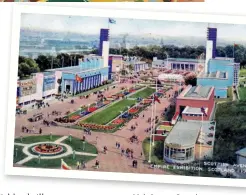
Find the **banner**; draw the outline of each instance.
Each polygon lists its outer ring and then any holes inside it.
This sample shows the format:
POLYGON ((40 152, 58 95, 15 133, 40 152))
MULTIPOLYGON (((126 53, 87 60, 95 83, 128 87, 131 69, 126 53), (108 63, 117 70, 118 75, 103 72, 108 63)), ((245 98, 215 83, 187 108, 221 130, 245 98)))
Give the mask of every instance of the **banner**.
POLYGON ((55 89, 55 80, 56 82, 55 76, 51 76, 53 77, 45 77, 43 83, 43 91, 47 91, 50 90, 55 89))
POLYGON ((20 81, 20 87, 19 91, 20 93, 20 97, 21 97, 34 94, 36 93, 36 80, 34 79, 27 79, 29 80, 24 80, 20 81))

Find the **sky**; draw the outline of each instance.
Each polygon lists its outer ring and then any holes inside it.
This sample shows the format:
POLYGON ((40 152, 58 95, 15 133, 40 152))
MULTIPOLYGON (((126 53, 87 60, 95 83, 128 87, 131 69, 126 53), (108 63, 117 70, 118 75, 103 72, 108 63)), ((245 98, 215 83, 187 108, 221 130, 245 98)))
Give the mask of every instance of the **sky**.
MULTIPOLYGON (((183 37, 187 36, 206 37, 206 28, 209 26, 218 28, 218 36, 224 39, 233 40, 239 40, 246 39, 246 25, 218 24, 199 23, 189 22, 163 21, 152 20, 126 19, 113 18, 116 22, 116 24, 110 24, 110 34, 114 35, 125 34, 135 35, 158 36, 166 36, 183 37)), ((81 33, 86 34, 99 34, 100 28, 108 28, 108 18, 102 17, 69 16, 59 15, 31 14, 22 14, 21 23, 21 29, 36 29, 52 31, 69 32, 81 33)))

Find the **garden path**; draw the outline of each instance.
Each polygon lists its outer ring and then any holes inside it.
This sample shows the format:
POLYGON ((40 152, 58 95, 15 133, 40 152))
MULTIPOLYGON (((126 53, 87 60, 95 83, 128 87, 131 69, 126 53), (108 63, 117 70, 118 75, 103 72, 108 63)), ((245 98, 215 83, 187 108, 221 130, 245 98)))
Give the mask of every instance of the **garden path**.
MULTIPOLYGON (((163 170, 157 169, 154 170, 149 168, 148 164, 144 164, 145 156, 140 154, 143 153, 142 148, 142 141, 147 137, 149 137, 149 134, 145 133, 144 129, 145 129, 151 125, 147 123, 147 118, 151 117, 151 107, 141 113, 139 118, 131 120, 127 125, 120 130, 112 134, 99 132, 92 132, 92 135, 86 135, 86 140, 90 143, 95 144, 99 152, 97 156, 94 160, 89 161, 86 166, 86 170, 91 170, 95 171, 94 166, 96 160, 100 161, 100 167, 97 171, 117 172, 132 173, 167 174, 171 174, 163 170), (133 160, 121 155, 120 149, 117 149, 115 145, 118 141, 124 149, 128 148, 133 149, 134 153, 133 152, 134 159, 138 160, 138 167, 133 169, 132 165, 132 161, 133 160), (129 139, 134 133, 139 139, 139 144, 135 143, 130 143, 129 139), (130 127, 136 123, 137 120, 138 126, 134 131, 130 131, 130 127), (107 154, 103 153, 103 146, 107 146, 108 150, 107 154), (146 116, 142 117, 143 113, 146 116)), ((43 134, 50 134, 51 131, 53 135, 60 135, 67 136, 70 134, 75 137, 80 138, 85 134, 79 130, 62 127, 49 127, 45 126, 40 122, 36 122, 34 127, 43 129, 43 134)), ((95 101, 92 95, 92 99, 75 99, 75 104, 71 104, 68 102, 54 104, 47 108, 42 109, 42 112, 45 114, 49 113, 54 110, 60 111, 64 112, 71 108, 75 108, 82 104, 86 105, 95 101)), ((18 116, 16 120, 16 137, 23 136, 28 136, 28 134, 22 133, 21 128, 23 121, 26 121, 26 126, 30 128, 33 125, 27 121, 28 115, 30 118, 34 111, 26 115, 18 116)), ((166 98, 161 98, 161 104, 157 104, 156 111, 156 116, 161 116, 165 107, 170 106, 170 100, 166 98)), ((120 90, 121 87, 128 85, 129 88, 132 84, 125 84, 118 84, 118 88, 107 91, 107 94, 113 94, 120 90)), ((173 87, 175 88, 167 92, 167 98, 169 94, 173 95, 175 90, 177 90, 177 87, 173 87)))

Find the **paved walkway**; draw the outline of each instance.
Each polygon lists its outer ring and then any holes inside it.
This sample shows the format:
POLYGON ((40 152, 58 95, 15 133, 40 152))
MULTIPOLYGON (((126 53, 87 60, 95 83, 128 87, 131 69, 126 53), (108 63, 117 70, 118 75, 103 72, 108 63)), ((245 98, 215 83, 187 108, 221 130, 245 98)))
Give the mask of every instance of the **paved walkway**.
MULTIPOLYGON (((92 135, 86 135, 86 140, 90 143, 97 143, 94 145, 98 148, 99 153, 95 159, 87 163, 86 170, 91 170, 95 171, 94 166, 97 159, 100 163, 100 167, 98 171, 116 172, 133 173, 170 174, 163 170, 157 169, 154 170, 149 168, 148 165, 143 163, 144 159, 145 160, 142 149, 142 143, 145 138, 150 136, 143 130, 151 126, 147 121, 148 118, 151 117, 151 106, 145 111, 143 111, 138 119, 134 119, 129 122, 126 126, 116 132, 111 134, 107 133, 97 132, 92 132, 92 135), (132 164, 132 159, 130 159, 125 156, 121 156, 120 150, 116 148, 116 142, 120 142, 121 148, 127 149, 128 148, 133 149, 134 153, 133 152, 134 159, 138 160, 138 167, 133 169, 132 164), (134 134, 138 137, 140 142, 138 144, 129 142, 129 138, 134 134), (107 146, 108 150, 107 154, 103 154, 103 146, 107 146), (136 121, 138 125, 134 131, 130 130, 131 125, 136 125, 136 121)), ((84 99, 80 100, 79 98, 75 99, 75 104, 71 104, 68 102, 59 102, 41 110, 37 111, 30 112, 26 115, 16 116, 16 132, 15 137, 24 136, 35 135, 37 134, 30 134, 22 133, 21 126, 24 125, 30 129, 34 124, 36 129, 43 128, 43 134, 50 134, 51 131, 53 135, 67 136, 70 134, 75 137, 80 138, 84 135, 84 132, 79 130, 62 127, 53 127, 55 126, 48 127, 43 125, 41 121, 33 123, 28 122, 27 118, 40 111, 46 115, 54 110, 63 112, 63 113, 70 109, 72 110, 78 108, 78 106, 85 105, 95 102, 96 96, 92 95, 90 99, 84 99)), ((156 110, 156 115, 160 117, 164 109, 170 105, 170 100, 166 98, 161 98, 161 104, 157 103, 156 110)), ((128 83, 122 83, 117 86, 117 88, 105 92, 106 96, 120 91, 121 87, 126 86, 131 87, 133 84, 128 83)), ((174 94, 175 88, 167 92, 167 97, 174 94)), ((53 120, 56 116, 51 116, 48 120, 53 120)))
POLYGON ((27 157, 20 161, 15 164, 21 165, 27 162, 33 158, 32 156, 27 156, 27 157))
POLYGON ((68 138, 68 136, 64 136, 60 138, 55 141, 56 142, 53 142, 58 144, 62 142, 68 138))

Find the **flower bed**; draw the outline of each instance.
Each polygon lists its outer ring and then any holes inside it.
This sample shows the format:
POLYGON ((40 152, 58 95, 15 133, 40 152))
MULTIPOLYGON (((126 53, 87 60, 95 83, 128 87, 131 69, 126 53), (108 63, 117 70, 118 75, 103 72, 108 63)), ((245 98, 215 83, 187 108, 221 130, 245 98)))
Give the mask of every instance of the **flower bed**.
POLYGON ((113 124, 119 125, 125 122, 125 120, 121 118, 117 118, 119 119, 115 119, 112 123, 113 124))
POLYGON ((93 112, 98 109, 95 107, 89 107, 88 110, 88 112, 92 113, 93 112))
POLYGON ((81 115, 73 115, 69 117, 69 119, 73 120, 77 120, 82 117, 81 116, 81 115))
POLYGON ((144 99, 143 102, 143 104, 151 104, 152 103, 152 99, 144 99))
POLYGON ((79 126, 93 130, 111 130, 115 128, 114 126, 106 125, 100 125, 88 123, 78 123, 77 125, 79 126))
POLYGON ((116 96, 120 97, 124 97, 124 94, 121 93, 116 96))
POLYGON ((130 114, 134 114, 138 112, 140 110, 136 108, 132 108, 128 111, 130 114))
POLYGON ((108 100, 106 100, 102 103, 105 105, 110 104, 112 102, 108 100))

